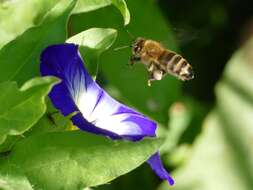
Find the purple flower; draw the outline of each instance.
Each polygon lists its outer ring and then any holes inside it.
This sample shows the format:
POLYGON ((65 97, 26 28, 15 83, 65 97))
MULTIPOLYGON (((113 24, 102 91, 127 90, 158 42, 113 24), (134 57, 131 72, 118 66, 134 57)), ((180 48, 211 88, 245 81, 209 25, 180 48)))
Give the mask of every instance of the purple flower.
MULTIPOLYGON (((49 96, 55 107, 65 116, 66 116, 74 112, 78 113, 71 117, 72 122, 83 131, 85 131, 101 135, 107 136, 113 139, 125 139, 133 141, 137 141, 147 136, 150 137, 155 137, 156 123, 143 115, 113 99, 92 79, 85 68, 81 57, 78 51, 78 45, 70 44, 51 45, 44 50, 41 56, 41 63, 40 68, 42 76, 55 76, 63 80, 51 90, 49 96)), ((159 153, 155 153, 147 162, 159 177, 168 181, 172 186, 173 180, 165 170, 160 159, 159 153)))

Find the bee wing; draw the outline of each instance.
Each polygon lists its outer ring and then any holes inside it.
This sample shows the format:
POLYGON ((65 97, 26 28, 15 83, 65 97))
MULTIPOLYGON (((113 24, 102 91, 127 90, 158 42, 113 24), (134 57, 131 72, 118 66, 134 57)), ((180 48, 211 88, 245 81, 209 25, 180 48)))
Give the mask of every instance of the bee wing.
MULTIPOLYGON (((164 44, 171 44, 172 39, 171 39, 173 36, 173 41, 175 41, 181 46, 188 45, 188 44, 193 42, 199 38, 200 34, 201 31, 199 29, 191 28, 187 26, 179 26, 171 29, 173 35, 169 35, 168 38, 164 39, 162 39, 161 43, 164 44)), ((173 48, 175 47, 171 47, 169 48, 173 48)))

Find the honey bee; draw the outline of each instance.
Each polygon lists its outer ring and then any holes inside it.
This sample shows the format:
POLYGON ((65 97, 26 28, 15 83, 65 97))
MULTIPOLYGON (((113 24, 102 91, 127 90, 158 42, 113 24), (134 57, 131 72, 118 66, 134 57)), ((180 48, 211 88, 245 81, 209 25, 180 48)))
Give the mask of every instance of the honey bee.
POLYGON ((183 81, 192 80, 194 77, 192 66, 180 55, 163 47, 159 42, 138 37, 134 42, 131 47, 132 47, 132 55, 130 59, 130 65, 133 65, 137 61, 141 61, 146 67, 149 73, 148 86, 151 86, 151 82, 155 80, 161 80, 166 74, 170 74, 174 76, 183 81))

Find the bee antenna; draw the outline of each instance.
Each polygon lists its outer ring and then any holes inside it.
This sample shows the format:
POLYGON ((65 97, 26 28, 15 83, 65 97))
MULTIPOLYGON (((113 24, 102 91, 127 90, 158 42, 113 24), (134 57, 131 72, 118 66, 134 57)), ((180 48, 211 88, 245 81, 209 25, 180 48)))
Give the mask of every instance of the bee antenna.
POLYGON ((112 49, 115 51, 116 51, 127 48, 131 47, 131 45, 127 45, 119 47, 112 49))
POLYGON ((130 31, 126 29, 126 31, 131 38, 133 40, 137 39, 136 38, 130 31))

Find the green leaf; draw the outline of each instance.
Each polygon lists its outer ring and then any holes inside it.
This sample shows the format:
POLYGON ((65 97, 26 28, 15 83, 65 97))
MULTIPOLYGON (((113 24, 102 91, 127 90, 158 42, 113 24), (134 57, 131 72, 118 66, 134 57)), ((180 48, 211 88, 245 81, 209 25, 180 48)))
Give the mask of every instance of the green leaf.
POLYGON ((39 56, 42 50, 46 47, 51 44, 60 43, 64 42, 66 37, 66 24, 68 17, 76 2, 77 1, 72 1, 69 4, 69 0, 63 0, 57 4, 39 26, 31 28, 25 32, 20 36, 3 47, 0 51, 0 81, 4 81, 9 80, 17 81, 19 84, 39 74, 39 56))
POLYGON ((22 138, 24 137, 20 136, 6 136, 8 137, 4 139, 6 140, 1 144, 0 145, 0 153, 8 153, 12 148, 15 144, 17 142, 22 138))
POLYGON ((0 189, 3 190, 33 190, 32 186, 31 185, 26 177, 16 171, 12 171, 12 173, 9 172, 7 173, 2 170, 2 168, 1 167, 0 178, 0 189))
POLYGON ((52 115, 51 115, 48 113, 47 113, 42 116, 42 117, 34 126, 27 131, 22 134, 22 136, 7 136, 7 137, 4 143, 0 145, 0 153, 7 153, 12 150, 13 146, 15 146, 15 144, 24 138, 34 135, 46 133, 59 131, 63 131, 67 130, 72 129, 73 125, 70 119, 61 115, 62 114, 56 113, 52 115))
MULTIPOLYGON (((176 186, 172 189, 179 190, 184 190, 188 189, 195 190, 199 189, 212 190, 222 190, 226 189, 235 190, 251 190, 253 186, 253 151, 252 147, 253 127, 253 82, 252 73, 253 69, 252 65, 253 59, 252 55, 253 47, 253 39, 249 43, 238 51, 227 64, 223 77, 216 87, 216 93, 217 105, 213 112, 209 114, 203 126, 203 132, 194 144, 191 157, 184 166, 175 171, 176 186)), ((165 189, 165 185, 161 185, 160 190, 165 189)))
POLYGON ((108 29, 100 28, 92 28, 77 34, 73 36, 66 41, 68 43, 74 43, 80 46, 83 46, 90 49, 93 49, 101 53, 109 48, 113 43, 116 39, 117 35, 117 31, 114 29, 106 28, 108 29))
MULTIPOLYGON (((49 129, 49 125, 51 127, 50 131, 60 131, 70 130, 77 129, 77 130, 80 128, 75 127, 72 123, 71 118, 75 112, 65 117, 56 109, 49 98, 47 100, 47 110, 45 115, 44 118, 45 121, 41 124, 44 125, 45 125, 45 127, 49 129), (52 129, 53 126, 53 130, 52 129)), ((43 126, 37 126, 39 127, 35 130, 37 131, 40 131, 42 127, 43 126)))
POLYGON ((47 112, 31 129, 23 134, 24 137, 26 138, 33 135, 42 134, 52 132, 63 131, 63 129, 59 127, 55 126, 55 125, 54 121, 50 118, 49 120, 47 112))
POLYGON ((186 106, 183 102, 175 102, 171 107, 169 113, 170 117, 169 126, 169 130, 165 132, 166 136, 166 139, 162 147, 161 148, 161 153, 165 153, 170 152, 175 148, 179 141, 183 133, 189 125, 191 118, 190 112, 186 106))
POLYGON ((7 167, 8 165, 15 166, 24 172, 31 184, 37 189, 57 190, 60 189, 69 189, 73 190, 107 183, 115 178, 128 172, 134 169, 147 160, 150 156, 156 152, 161 145, 162 141, 158 139, 145 139, 139 142, 119 141, 113 141, 102 136, 93 135, 88 133, 77 131, 70 132, 55 132, 39 135, 35 135, 25 139, 17 144, 14 148, 6 162, 2 163, 1 167, 7 167))
POLYGON ((73 13, 82 13, 91 11, 104 7, 111 5, 111 0, 79 0, 76 5, 73 11, 73 13))
POLYGON ((34 125, 40 118, 44 113, 46 109, 45 98, 51 89, 53 85, 57 83, 58 79, 50 77, 46 77, 42 78, 36 78, 31 80, 27 82, 19 89, 15 82, 5 82, 0 84, 0 89, 1 93, 0 100, 1 107, 0 108, 0 144, 3 143, 7 135, 19 135, 23 133, 34 125))
POLYGON ((80 13, 92 11, 97 9, 111 5, 114 5, 121 13, 124 19, 124 23, 125 25, 129 24, 130 20, 130 15, 126 2, 123 0, 79 0, 73 12, 74 13, 80 13))
MULTIPOLYGON (((41 23, 45 17, 57 4, 62 2, 55 0, 24 0, 26 1, 20 0, 16 0, 15 2, 11 1, 0 1, 0 49, 7 43, 15 39, 19 35, 21 35, 24 31, 41 23)), ((126 3, 122 0, 118 1, 104 0, 79 0, 73 12, 74 13, 86 12, 95 10, 112 4, 116 6, 121 12, 125 19, 125 24, 128 24, 130 19, 129 11, 128 11, 126 3)))
POLYGON ((114 42, 115 41, 117 36, 117 32, 115 29, 105 28, 92 28, 77 34, 73 36, 66 41, 69 43, 74 43, 79 45, 80 47, 80 51, 86 62, 86 67, 88 68, 89 72, 92 76, 96 76, 98 68, 100 55, 110 47, 111 47, 114 42))
POLYGON ((0 1, 0 37, 1 35, 0 42, 0 48, 5 44, 14 39, 19 35, 29 28, 34 26, 38 24, 42 21, 44 17, 59 1, 55 0, 24 0, 26 1, 20 0, 16 0, 14 1, 0 1))
POLYGON ((124 23, 125 25, 129 24, 130 20, 130 13, 127 7, 127 5, 125 1, 123 0, 112 0, 112 4, 117 7, 123 16, 124 18, 124 23))

